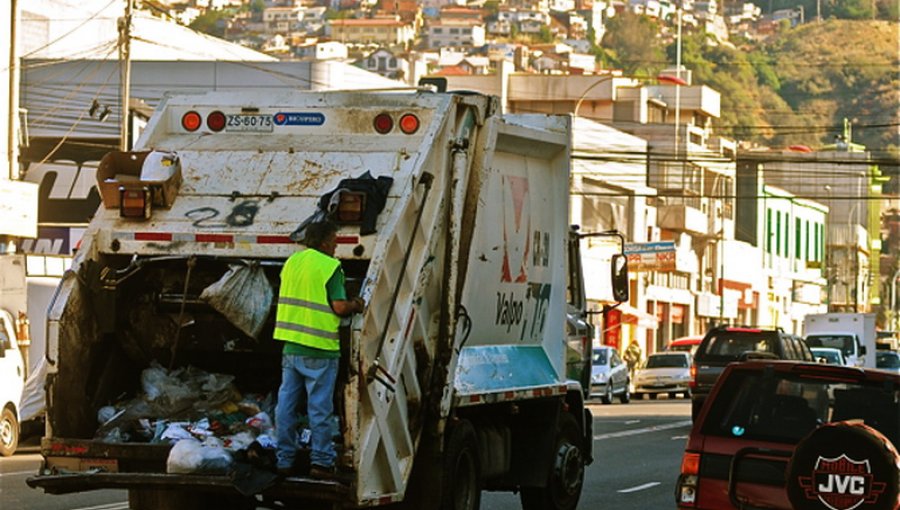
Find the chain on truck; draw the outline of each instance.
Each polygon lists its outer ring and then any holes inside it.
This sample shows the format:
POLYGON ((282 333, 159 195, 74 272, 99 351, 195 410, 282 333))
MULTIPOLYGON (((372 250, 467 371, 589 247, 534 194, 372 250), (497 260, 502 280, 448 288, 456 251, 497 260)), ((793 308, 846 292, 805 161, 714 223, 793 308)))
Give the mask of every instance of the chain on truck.
MULTIPOLYGON (((253 508, 262 502, 287 501, 304 508, 356 508, 398 504, 409 508, 476 509, 482 490, 518 491, 524 509, 575 509, 581 493, 585 466, 592 461, 592 417, 583 400, 590 372, 591 327, 587 324, 577 234, 567 223, 571 137, 569 116, 502 115, 493 96, 422 92, 267 92, 249 91, 166 96, 132 152, 110 153, 97 170, 102 202, 49 310, 47 428, 42 442, 43 468, 27 483, 55 494, 101 489, 128 489, 131 508, 253 508), (341 327, 342 355, 337 396, 339 468, 348 477, 336 481, 293 477, 260 486, 258 499, 237 489, 233 469, 216 473, 172 472, 173 441, 158 432, 181 422, 194 436, 260 432, 247 425, 253 411, 266 408, 279 384, 281 344, 272 340, 274 298, 283 261, 299 248, 290 236, 301 222, 325 216, 340 224, 336 257, 341 261, 350 294, 363 297, 366 311, 341 327), (198 376, 207 377, 191 400, 177 387, 177 400, 147 381, 198 376), (224 292, 225 308, 210 298, 210 289, 227 289, 229 277, 249 271, 256 275, 252 289, 224 292), (209 386, 229 387, 213 396, 209 386)), ((237 459, 238 439, 219 437, 237 459)))

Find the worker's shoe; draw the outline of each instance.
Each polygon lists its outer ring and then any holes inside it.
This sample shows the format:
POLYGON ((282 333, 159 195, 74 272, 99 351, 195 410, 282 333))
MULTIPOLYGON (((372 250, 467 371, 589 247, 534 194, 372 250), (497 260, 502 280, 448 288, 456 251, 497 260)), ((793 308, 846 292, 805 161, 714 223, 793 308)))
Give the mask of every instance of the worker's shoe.
POLYGON ((334 466, 323 466, 314 464, 310 467, 309 476, 313 478, 325 480, 332 480, 336 479, 336 470, 334 466))

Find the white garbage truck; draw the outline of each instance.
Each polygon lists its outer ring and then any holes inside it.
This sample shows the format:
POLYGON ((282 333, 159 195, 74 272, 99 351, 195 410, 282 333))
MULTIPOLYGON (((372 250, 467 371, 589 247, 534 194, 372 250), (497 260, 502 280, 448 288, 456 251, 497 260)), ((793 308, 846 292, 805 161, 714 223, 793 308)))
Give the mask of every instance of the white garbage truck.
MULTIPOLYGON (((592 460, 592 418, 583 398, 589 375, 591 331, 586 318, 577 231, 567 223, 571 133, 569 116, 502 115, 497 98, 482 95, 415 92, 360 92, 233 91, 167 96, 156 110, 133 151, 110 153, 96 172, 102 202, 50 308, 48 322, 47 428, 42 442, 43 468, 27 483, 55 494, 101 489, 128 489, 131 508, 252 508, 267 501, 286 502, 296 508, 360 508, 395 504, 408 508, 477 509, 482 490, 519 492, 524 509, 575 509, 581 493, 585 468, 592 460), (275 395, 279 383, 281 343, 271 340, 281 265, 299 246, 292 235, 301 223, 328 217, 340 226, 336 256, 342 263, 349 293, 363 297, 366 310, 342 327, 342 358, 336 402, 339 480, 319 480, 299 476, 263 483, 255 496, 236 490, 235 472, 172 472, 173 428, 195 435, 214 435, 246 406, 248 395, 275 395), (200 393, 227 380, 232 391, 214 403, 158 406, 163 381, 210 373, 200 393), (225 300, 237 305, 223 308, 204 296, 235 274, 255 274, 225 300)), ((622 264, 612 264, 616 285, 627 284, 622 264)), ((248 414, 240 424, 265 422, 248 414)))

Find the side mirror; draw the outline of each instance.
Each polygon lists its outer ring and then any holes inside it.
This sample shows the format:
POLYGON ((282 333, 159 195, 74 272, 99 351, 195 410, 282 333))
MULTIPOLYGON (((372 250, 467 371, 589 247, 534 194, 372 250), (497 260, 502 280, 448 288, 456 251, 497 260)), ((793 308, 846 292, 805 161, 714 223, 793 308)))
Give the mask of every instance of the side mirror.
POLYGON ((613 254, 612 259, 611 278, 613 299, 617 302, 625 302, 629 300, 629 283, 627 263, 627 257, 623 254, 613 254))
POLYGON ((860 346, 859 347, 859 351, 860 355, 865 355, 867 354, 867 350, 866 346, 862 345, 860 346))

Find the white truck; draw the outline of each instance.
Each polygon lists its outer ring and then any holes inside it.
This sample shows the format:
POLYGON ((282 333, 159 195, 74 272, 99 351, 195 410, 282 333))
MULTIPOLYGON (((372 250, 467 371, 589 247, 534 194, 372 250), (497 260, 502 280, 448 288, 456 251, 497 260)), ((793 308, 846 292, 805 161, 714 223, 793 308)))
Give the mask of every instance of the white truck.
POLYGON ((811 347, 827 347, 838 348, 843 352, 849 366, 854 366, 875 368, 876 336, 876 315, 872 313, 845 313, 833 312, 831 313, 813 314, 807 315, 804 319, 804 333, 807 344, 811 347))
POLYGON ((20 427, 22 420, 22 409, 21 404, 27 369, 26 363, 19 345, 19 329, 18 314, 26 309, 25 256, 18 254, 1 254, 0 259, 0 456, 9 456, 15 452, 20 438, 20 427))
POLYGON ((278 385, 281 344, 270 339, 275 313, 268 313, 257 340, 198 297, 233 266, 261 267, 274 290, 283 261, 299 248, 289 236, 304 219, 326 213, 341 225, 336 255, 342 262, 351 295, 358 291, 368 305, 342 332, 345 345, 338 393, 341 447, 338 465, 351 476, 344 483, 291 477, 263 490, 262 498, 293 502, 296 508, 359 508, 399 503, 408 508, 477 509, 482 490, 518 491, 525 509, 574 509, 581 494, 585 466, 592 461, 592 417, 584 402, 592 336, 585 315, 578 237, 567 223, 571 137, 569 116, 501 115, 496 97, 420 92, 343 92, 247 91, 168 96, 158 107, 132 153, 110 153, 97 171, 103 204, 94 217, 48 315, 47 433, 42 441, 43 468, 28 484, 54 494, 116 487, 129 490, 130 508, 253 508, 258 500, 240 496, 228 476, 170 473, 165 467, 172 445, 96 437, 99 408, 122 396, 141 393, 141 375, 153 362, 172 367, 194 366, 232 376, 241 392, 274 392, 278 385), (393 178, 383 203, 351 186, 370 178, 393 178))

